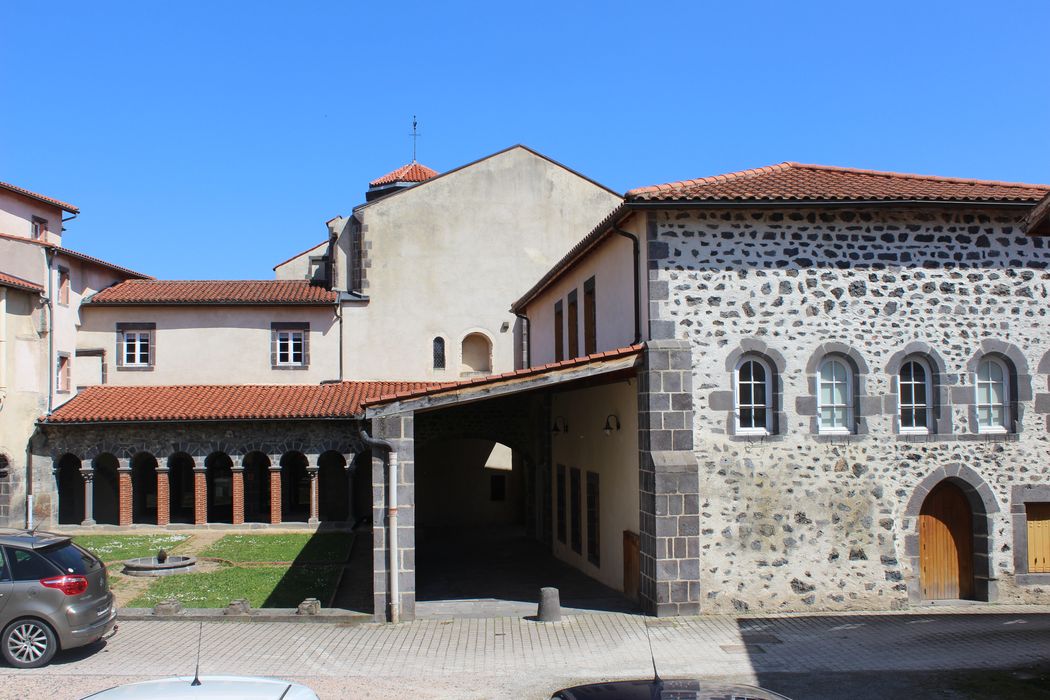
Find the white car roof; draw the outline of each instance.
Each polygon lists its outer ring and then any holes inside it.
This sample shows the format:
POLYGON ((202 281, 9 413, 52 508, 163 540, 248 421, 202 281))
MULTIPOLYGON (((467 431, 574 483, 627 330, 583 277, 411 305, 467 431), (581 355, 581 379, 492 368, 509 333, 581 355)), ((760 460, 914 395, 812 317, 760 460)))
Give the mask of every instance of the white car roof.
POLYGON ((140 699, 161 700, 205 700, 238 698, 244 700, 318 700, 317 695, 306 686, 273 678, 217 675, 200 677, 201 685, 192 686, 193 677, 188 676, 139 682, 111 688, 89 696, 93 700, 135 700, 140 699))

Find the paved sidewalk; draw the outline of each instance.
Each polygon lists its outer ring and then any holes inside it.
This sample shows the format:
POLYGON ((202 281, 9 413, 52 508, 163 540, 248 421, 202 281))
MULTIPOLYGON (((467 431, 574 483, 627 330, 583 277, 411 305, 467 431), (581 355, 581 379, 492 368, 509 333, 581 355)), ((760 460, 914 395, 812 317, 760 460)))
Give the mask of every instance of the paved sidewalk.
MULTIPOLYGON (((203 623, 201 672, 270 675, 302 679, 329 697, 393 697, 410 692, 417 697, 546 697, 556 688, 575 681, 651 674, 648 634, 660 673, 665 676, 714 676, 761 682, 767 673, 899 671, 1008 668, 1050 662, 1050 606, 971 606, 904 612, 655 619, 621 613, 574 615, 557 624, 542 624, 511 617, 446 621, 424 620, 398 625, 306 625, 291 623, 203 623)), ((60 655, 49 669, 38 671, 0 671, 0 697, 34 697, 37 690, 49 689, 48 698, 76 697, 124 679, 193 673, 199 625, 193 622, 126 622, 106 646, 60 655)))

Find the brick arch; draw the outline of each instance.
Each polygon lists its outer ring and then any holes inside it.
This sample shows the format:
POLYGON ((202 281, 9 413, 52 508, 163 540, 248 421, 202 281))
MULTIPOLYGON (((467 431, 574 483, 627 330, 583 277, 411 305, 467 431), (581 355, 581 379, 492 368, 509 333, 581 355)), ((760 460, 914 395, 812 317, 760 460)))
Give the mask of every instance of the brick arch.
POLYGON ((973 545, 975 593, 979 600, 994 602, 998 594, 992 566, 993 538, 993 516, 1001 510, 993 492, 981 475, 968 466, 958 463, 951 463, 928 474, 913 490, 904 510, 903 530, 908 533, 905 537, 905 555, 911 567, 908 589, 909 601, 916 603, 922 601, 919 578, 920 561, 919 516, 924 502, 934 488, 945 481, 960 488, 966 497, 973 515, 973 545))

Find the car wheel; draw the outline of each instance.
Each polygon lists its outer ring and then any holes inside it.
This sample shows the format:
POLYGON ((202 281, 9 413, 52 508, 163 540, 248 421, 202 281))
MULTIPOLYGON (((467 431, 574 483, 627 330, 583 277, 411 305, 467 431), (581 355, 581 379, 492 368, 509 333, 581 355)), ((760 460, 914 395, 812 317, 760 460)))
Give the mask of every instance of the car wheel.
POLYGON ((4 629, 0 642, 0 650, 8 663, 17 668, 35 668, 47 664, 57 651, 57 641, 54 633, 48 625, 38 620, 27 618, 22 618, 11 623, 4 629))

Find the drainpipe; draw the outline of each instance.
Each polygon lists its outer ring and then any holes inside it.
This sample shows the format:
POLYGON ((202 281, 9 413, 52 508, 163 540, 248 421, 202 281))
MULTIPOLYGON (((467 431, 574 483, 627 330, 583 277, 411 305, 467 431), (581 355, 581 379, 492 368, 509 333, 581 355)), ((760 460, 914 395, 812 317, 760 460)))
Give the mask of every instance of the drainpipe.
POLYGON ((640 323, 640 306, 641 302, 640 285, 640 274, 639 270, 640 262, 640 244, 638 236, 634 234, 615 227, 611 230, 617 234, 632 240, 633 248, 633 270, 634 292, 634 321, 635 335, 633 344, 637 344, 641 342, 642 338, 640 323))
POLYGON ((397 537, 397 475, 398 461, 397 452, 392 444, 385 440, 371 438, 364 429, 360 429, 359 434, 362 441, 372 449, 380 448, 387 451, 388 482, 387 535, 389 567, 389 611, 390 621, 395 624, 399 622, 400 613, 399 588, 399 577, 400 569, 398 560, 397 537))
POLYGON ((527 368, 531 367, 531 339, 529 329, 529 319, 525 314, 515 313, 515 316, 522 321, 522 346, 523 368, 527 368))

